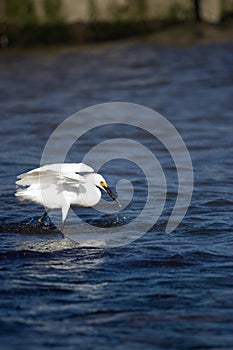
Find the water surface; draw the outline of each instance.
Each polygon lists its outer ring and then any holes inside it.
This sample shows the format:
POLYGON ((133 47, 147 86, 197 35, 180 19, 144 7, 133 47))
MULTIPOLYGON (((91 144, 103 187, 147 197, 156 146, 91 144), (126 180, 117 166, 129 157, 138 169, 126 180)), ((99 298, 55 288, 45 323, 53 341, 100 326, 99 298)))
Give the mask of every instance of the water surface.
MULTIPOLYGON (((21 349, 110 349, 233 349, 233 300, 232 171, 232 72, 232 43, 216 43, 172 48, 134 41, 86 47, 17 52, 11 51, 2 52, 0 57, 1 147, 1 233, 0 263, 1 285, 0 289, 1 297, 1 345, 4 350, 21 349), (190 208, 181 225, 171 234, 165 234, 165 227, 176 198, 177 184, 176 170, 169 155, 159 143, 153 143, 154 151, 161 159, 168 182, 168 194, 165 209, 159 220, 150 231, 140 239, 128 245, 114 249, 82 247, 62 236, 59 232, 31 230, 24 229, 22 222, 40 214, 44 209, 31 203, 19 203, 14 196, 16 175, 39 165, 42 151, 49 136, 60 122, 76 111, 94 104, 113 101, 121 101, 137 103, 153 108, 165 116, 178 130, 189 148, 195 172, 195 188, 190 208)), ((136 189, 133 201, 124 214, 129 219, 140 209, 146 196, 146 182, 141 172, 131 164, 126 163, 123 168, 125 177, 133 181, 136 189)), ((91 141, 87 139, 73 147, 69 155, 69 161, 80 161, 87 150, 107 136, 98 131, 91 141)), ((79 215, 85 220, 105 225, 105 217, 90 209, 80 210, 79 215)), ((114 184, 123 174, 113 162, 104 168, 104 175, 114 184)), ((152 145, 152 140, 148 136, 133 129, 125 129, 122 135, 152 145)))

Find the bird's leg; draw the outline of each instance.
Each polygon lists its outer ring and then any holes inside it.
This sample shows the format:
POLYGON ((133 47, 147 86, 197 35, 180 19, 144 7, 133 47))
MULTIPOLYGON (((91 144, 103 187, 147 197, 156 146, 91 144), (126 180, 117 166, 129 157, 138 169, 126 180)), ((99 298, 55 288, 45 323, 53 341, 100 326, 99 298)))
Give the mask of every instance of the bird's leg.
POLYGON ((62 207, 62 220, 61 231, 65 230, 64 229, 64 223, 68 213, 69 207, 70 209, 70 204, 68 203, 64 203, 64 205, 62 207))
POLYGON ((38 219, 38 223, 42 225, 45 218, 46 218, 47 214, 47 212, 46 212, 39 218, 38 219))

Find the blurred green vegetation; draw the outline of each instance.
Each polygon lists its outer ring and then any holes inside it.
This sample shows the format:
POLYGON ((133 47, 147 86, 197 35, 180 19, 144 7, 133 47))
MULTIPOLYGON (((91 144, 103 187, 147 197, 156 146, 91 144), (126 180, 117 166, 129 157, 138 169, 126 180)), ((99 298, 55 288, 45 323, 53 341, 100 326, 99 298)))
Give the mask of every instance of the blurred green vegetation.
MULTIPOLYGON (((41 23, 40 19, 37 12, 35 1, 31 0, 0 0, 0 1, 4 1, 2 7, 4 10, 5 14, 2 14, 1 19, 2 21, 4 16, 7 23, 21 26, 34 25, 40 25, 41 23)), ((62 0, 44 0, 42 4, 43 12, 43 22, 46 22, 46 24, 54 24, 63 23, 64 21, 61 14, 61 8, 62 0)))
POLYGON ((64 21, 62 17, 61 10, 61 4, 62 6, 61 0, 45 0, 44 5, 44 7, 46 18, 47 23, 53 24, 52 23, 56 24, 63 23, 64 21))
MULTIPOLYGON (((162 3, 158 2, 163 9, 151 7, 151 2, 144 0, 111 1, 106 0, 73 0, 73 3, 65 0, 0 0, 0 47, 5 47, 9 45, 28 45, 65 43, 110 40, 123 38, 153 32, 155 33, 168 25, 178 24, 182 22, 190 23, 196 25, 195 21, 200 17, 195 11, 200 6, 194 6, 199 4, 201 0, 188 0, 185 3, 180 0, 166 0, 162 3), (84 1, 85 6, 79 6, 80 2, 84 1), (72 20, 66 18, 70 16, 72 20)), ((220 0, 222 5, 230 14, 233 0, 220 0)))
POLYGON ((6 0, 4 6, 6 21, 9 23, 14 23, 14 25, 21 25, 19 26, 36 24, 38 22, 38 18, 36 14, 34 6, 34 2, 30 0, 6 0))

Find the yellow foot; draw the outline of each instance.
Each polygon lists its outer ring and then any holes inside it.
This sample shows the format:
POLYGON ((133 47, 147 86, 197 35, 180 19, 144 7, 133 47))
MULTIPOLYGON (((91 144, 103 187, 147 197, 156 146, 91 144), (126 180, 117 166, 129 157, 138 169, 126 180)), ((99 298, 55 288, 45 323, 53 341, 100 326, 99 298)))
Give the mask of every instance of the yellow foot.
POLYGON ((42 225, 44 220, 47 215, 47 212, 45 212, 39 219, 38 217, 38 222, 41 226, 42 225))

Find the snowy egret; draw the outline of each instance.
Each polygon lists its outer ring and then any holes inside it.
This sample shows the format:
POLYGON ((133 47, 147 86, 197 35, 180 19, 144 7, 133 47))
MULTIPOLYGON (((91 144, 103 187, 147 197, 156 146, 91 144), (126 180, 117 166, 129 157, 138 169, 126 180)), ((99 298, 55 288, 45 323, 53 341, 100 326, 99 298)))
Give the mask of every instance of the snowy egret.
POLYGON ((110 189, 102 175, 95 173, 91 167, 83 163, 57 163, 43 166, 32 170, 17 177, 21 180, 16 181, 17 189, 15 195, 21 200, 31 200, 31 201, 44 206, 48 210, 37 220, 41 225, 48 212, 53 209, 61 209, 62 215, 62 230, 64 227, 64 223, 71 205, 75 205, 85 207, 91 207, 97 204, 101 198, 101 189, 105 191, 108 195, 120 205, 116 195, 110 189))

